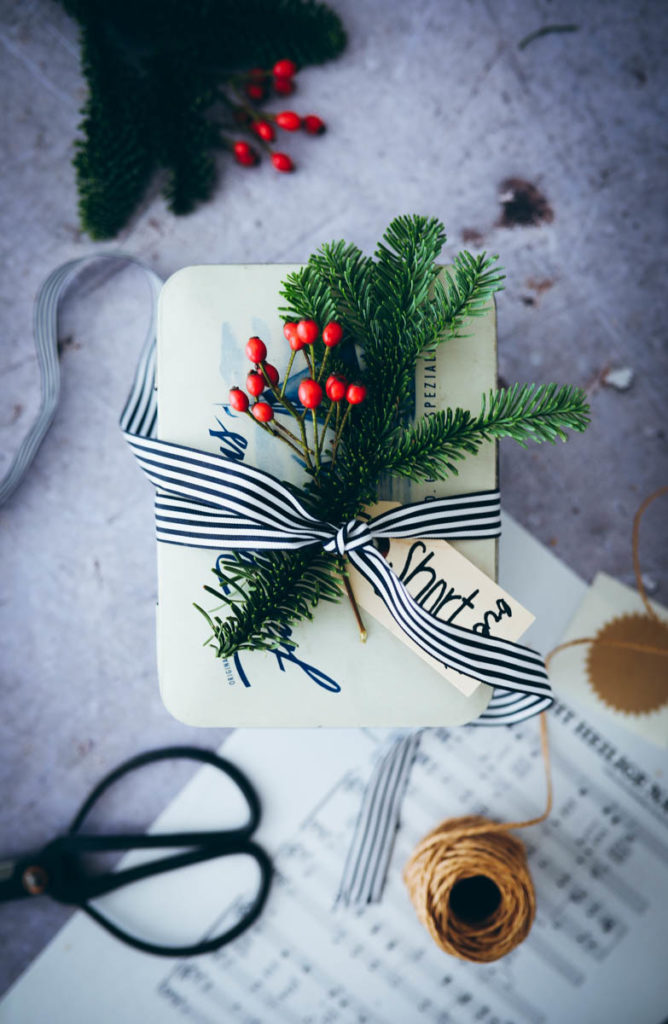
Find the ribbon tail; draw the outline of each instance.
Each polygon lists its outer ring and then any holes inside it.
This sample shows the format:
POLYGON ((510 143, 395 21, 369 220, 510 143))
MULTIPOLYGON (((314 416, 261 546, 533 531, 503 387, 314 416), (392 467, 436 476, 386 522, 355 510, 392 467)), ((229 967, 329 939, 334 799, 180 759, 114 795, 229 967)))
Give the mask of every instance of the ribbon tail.
POLYGON ((58 354, 58 313, 61 300, 68 287, 84 266, 99 260, 113 261, 122 265, 135 265, 145 272, 151 286, 152 304, 152 315, 132 391, 121 421, 124 430, 131 405, 142 410, 144 415, 134 419, 136 425, 147 432, 155 428, 154 360, 157 295, 162 284, 161 280, 143 261, 121 253, 102 253, 69 261, 54 270, 41 287, 35 303, 33 322, 36 351, 40 380, 40 406, 36 417, 20 444, 7 472, 0 481, 0 506, 4 504, 19 486, 33 461, 51 425, 58 405, 60 390, 60 372, 58 354))
POLYGON ((504 725, 545 709, 553 700, 545 666, 540 655, 527 647, 498 637, 484 636, 437 618, 419 605, 376 549, 370 546, 347 552, 350 561, 372 585, 400 627, 421 649, 444 665, 501 690, 489 712, 488 719, 504 725))
POLYGON ((400 823, 400 813, 412 766, 419 747, 420 730, 391 739, 389 746, 379 758, 367 784, 343 872, 336 901, 346 906, 359 906, 379 902, 382 896, 395 839, 400 823))

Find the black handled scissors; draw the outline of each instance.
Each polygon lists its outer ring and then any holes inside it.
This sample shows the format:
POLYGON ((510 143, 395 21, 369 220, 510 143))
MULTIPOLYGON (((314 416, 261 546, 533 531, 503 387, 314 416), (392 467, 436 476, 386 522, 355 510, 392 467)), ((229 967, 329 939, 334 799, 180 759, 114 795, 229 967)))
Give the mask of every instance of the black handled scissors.
POLYGON ((142 951, 172 957, 191 956, 214 951, 237 937, 254 923, 264 907, 271 883, 272 869, 269 857, 250 837, 258 826, 261 814, 260 801, 251 783, 241 771, 227 760, 209 751, 186 746, 175 746, 144 753, 124 763, 104 778, 89 795, 72 822, 66 834, 51 841, 37 853, 0 863, 0 902, 45 894, 62 903, 77 905, 117 938, 142 951), (260 869, 260 883, 254 899, 246 906, 240 919, 220 935, 190 945, 176 946, 155 945, 127 933, 90 905, 89 901, 121 887, 145 878, 211 859, 244 853, 254 859, 260 869), (127 773, 153 762, 174 758, 184 758, 204 762, 223 772, 238 786, 248 805, 249 815, 247 823, 239 828, 228 830, 141 835, 133 834, 85 835, 79 831, 94 804, 111 785, 127 773), (177 847, 180 852, 129 868, 95 874, 87 872, 82 862, 83 855, 96 852, 177 847))

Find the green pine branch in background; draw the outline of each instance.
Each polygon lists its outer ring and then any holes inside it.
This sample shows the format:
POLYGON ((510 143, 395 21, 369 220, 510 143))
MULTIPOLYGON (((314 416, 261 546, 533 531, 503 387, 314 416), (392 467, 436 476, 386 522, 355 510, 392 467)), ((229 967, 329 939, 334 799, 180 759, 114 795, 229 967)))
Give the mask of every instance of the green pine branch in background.
POLYGON ((111 238, 119 232, 143 200, 154 176, 161 175, 164 194, 173 213, 186 214, 212 195, 217 179, 216 152, 221 146, 221 126, 233 128, 219 87, 231 73, 272 65, 275 60, 286 56, 302 66, 321 63, 338 55, 345 45, 345 34, 338 16, 324 4, 309 0, 58 0, 81 28, 82 68, 88 88, 74 161, 82 227, 95 239, 111 238))
MULTIPOLYGON (((470 319, 484 313, 505 279, 494 258, 460 253, 446 274, 437 263, 446 237, 442 224, 437 219, 414 216, 395 219, 371 259, 353 245, 340 241, 322 246, 301 270, 289 274, 282 288, 282 315, 289 320, 312 318, 322 325, 333 319, 343 326, 343 342, 328 354, 328 370, 353 371, 367 387, 367 399, 351 413, 334 459, 325 457, 299 496, 312 513, 335 524, 360 515, 377 500, 381 478, 389 473, 419 481, 457 474, 457 463, 478 451, 483 442, 507 436, 520 443, 566 440, 566 430, 583 431, 588 424, 588 408, 583 390, 570 386, 518 384, 483 395, 479 413, 457 408, 439 411, 412 424, 416 361, 452 337, 461 337, 470 319)), ((335 601, 340 594, 343 568, 338 559, 316 546, 294 553, 280 552, 258 555, 253 565, 236 555, 222 560, 229 597, 217 590, 216 597, 229 605, 225 617, 207 618, 213 634, 212 645, 219 657, 230 657, 237 649, 274 649, 285 635, 284 629, 310 617, 319 597, 335 601)), ((312 347, 317 370, 326 354, 321 341, 312 347)))

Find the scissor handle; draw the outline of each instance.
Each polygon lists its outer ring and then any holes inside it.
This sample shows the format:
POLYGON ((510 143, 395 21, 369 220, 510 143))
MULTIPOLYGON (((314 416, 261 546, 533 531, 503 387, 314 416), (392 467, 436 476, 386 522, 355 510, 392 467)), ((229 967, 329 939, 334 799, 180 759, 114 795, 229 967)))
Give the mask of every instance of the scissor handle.
POLYGON ((79 906, 111 934, 137 949, 162 956, 190 956, 212 951, 231 941, 254 923, 266 902, 272 875, 271 861, 265 851, 250 839, 260 820, 260 801, 251 783, 237 767, 224 758, 210 751, 188 746, 174 746, 151 751, 132 758, 107 775, 91 792, 73 820, 66 835, 53 841, 42 851, 49 878, 48 892, 56 899, 79 906), (259 866, 261 878, 256 895, 238 922, 221 935, 186 946, 161 946, 140 939, 123 930, 87 902, 112 890, 148 877, 214 858, 235 854, 250 855, 259 866), (93 806, 106 790, 124 775, 153 762, 177 758, 191 759, 211 765, 230 777, 238 785, 249 807, 249 820, 239 828, 230 830, 151 834, 81 835, 79 830, 93 806), (92 877, 83 876, 76 868, 80 855, 87 852, 155 848, 163 849, 171 846, 180 848, 181 852, 129 868, 92 877))
POLYGON ((204 749, 188 746, 173 746, 150 751, 136 756, 123 763, 99 782, 84 802, 69 827, 69 834, 77 833, 93 806, 105 791, 123 776, 134 770, 153 762, 181 758, 195 760, 209 764, 226 774, 235 782, 246 799, 249 809, 249 820, 241 829, 233 830, 229 833, 250 836, 256 829, 260 819, 261 811, 260 802, 254 788, 244 774, 232 763, 219 755, 204 749))
MULTIPOLYGON (((260 869, 261 877, 257 892, 251 904, 244 908, 244 913, 237 922, 221 934, 190 945, 176 946, 158 945, 138 938, 125 931, 105 917, 101 912, 87 903, 81 903, 81 908, 93 919, 115 937, 138 950, 160 956, 171 957, 188 957, 215 951, 235 939, 253 924, 261 913, 267 899, 272 877, 272 866, 268 856, 264 850, 252 841, 246 841, 244 848, 237 851, 252 856, 256 861, 260 869)), ((214 852, 208 856, 216 856, 214 852)))

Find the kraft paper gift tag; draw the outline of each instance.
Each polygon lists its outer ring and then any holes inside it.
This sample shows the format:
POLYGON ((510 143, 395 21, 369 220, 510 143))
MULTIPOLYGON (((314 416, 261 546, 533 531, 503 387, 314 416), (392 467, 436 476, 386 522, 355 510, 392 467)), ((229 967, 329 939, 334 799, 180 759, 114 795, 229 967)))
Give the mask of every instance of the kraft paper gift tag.
MULTIPOLYGON (((393 539, 383 552, 388 562, 413 598, 427 611, 443 621, 467 628, 481 635, 517 641, 534 621, 534 616, 456 549, 453 544, 442 540, 419 540, 393 539)), ((351 581, 357 603, 444 678, 464 692, 473 692, 478 685, 477 681, 453 669, 446 668, 406 636, 367 580, 354 569, 351 573, 351 581)), ((392 507, 394 503, 380 502, 369 511, 376 516, 392 507)))

